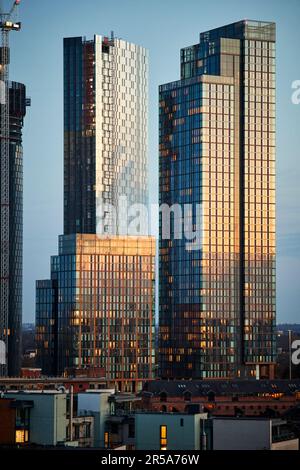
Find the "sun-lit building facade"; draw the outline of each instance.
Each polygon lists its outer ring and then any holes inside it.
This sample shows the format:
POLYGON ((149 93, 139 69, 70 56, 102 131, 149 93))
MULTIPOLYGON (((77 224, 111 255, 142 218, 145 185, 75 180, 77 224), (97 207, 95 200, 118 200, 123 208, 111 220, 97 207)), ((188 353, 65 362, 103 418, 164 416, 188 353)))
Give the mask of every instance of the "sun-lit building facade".
POLYGON ((185 239, 174 238, 174 222, 171 226, 171 239, 162 239, 162 220, 160 220, 160 332, 159 348, 160 372, 162 377, 193 378, 272 377, 275 359, 275 94, 275 24, 245 20, 200 34, 200 43, 181 50, 181 80, 159 86, 160 135, 160 204, 193 204, 193 210, 189 215, 194 230, 199 229, 201 240, 199 249, 187 250, 185 239), (202 219, 197 229, 195 208, 198 203, 202 219))
POLYGON ((135 203, 147 205, 148 201, 148 51, 142 47, 117 38, 95 35, 92 41, 82 37, 64 38, 64 234, 83 233, 113 234, 127 235, 127 226, 121 227, 114 218, 112 210, 109 206, 113 206, 118 217, 120 197, 126 197, 128 207, 135 203))
POLYGON ((155 262, 155 239, 151 237, 130 237, 86 235, 78 235, 59 236, 59 255, 51 257, 51 280, 37 281, 36 310, 36 333, 38 362, 46 375, 62 375, 66 369, 83 368, 104 368, 108 381, 116 383, 120 390, 133 391, 139 389, 145 380, 153 378, 155 357, 154 353, 155 325, 154 286, 155 262))

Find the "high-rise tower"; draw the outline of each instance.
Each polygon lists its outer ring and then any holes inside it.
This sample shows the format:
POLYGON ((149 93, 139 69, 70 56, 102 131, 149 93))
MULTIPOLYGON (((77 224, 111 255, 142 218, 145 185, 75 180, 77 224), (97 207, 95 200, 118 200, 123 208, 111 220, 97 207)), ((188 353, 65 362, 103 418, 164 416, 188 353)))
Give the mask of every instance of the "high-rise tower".
POLYGON ((187 249, 186 240, 174 238, 174 225, 171 224, 171 240, 163 239, 161 226, 160 253, 160 372, 163 377, 205 378, 246 376, 253 377, 272 377, 275 359, 275 23, 245 20, 200 34, 200 43, 181 50, 181 77, 179 81, 160 86, 159 94, 160 122, 160 202, 171 205, 178 203, 184 211, 184 204, 193 204, 193 211, 189 214, 193 228, 199 231, 201 242, 197 250, 187 249), (196 218, 196 203, 200 208, 200 224, 196 218))
POLYGON ((5 14, 0 7, 0 24, 1 36, 0 59, 0 174, 1 200, 0 223, 0 242, 1 246, 0 261, 0 375, 18 375, 20 366, 21 354, 22 293, 23 224, 23 171, 22 134, 23 120, 26 113, 26 107, 29 103, 26 99, 25 86, 19 83, 9 81, 9 68, 10 58, 9 37, 10 31, 20 31, 21 23, 15 21, 15 16, 20 0, 15 0, 9 12, 5 14))
POLYGON ((8 342, 8 376, 17 376, 19 373, 21 361, 22 308, 23 260, 23 161, 22 132, 23 122, 26 112, 26 106, 29 105, 29 101, 26 97, 26 90, 23 84, 14 82, 10 82, 9 86, 10 106, 10 162, 9 166, 10 174, 9 178, 10 190, 10 215, 9 219, 10 231, 10 238, 9 242, 10 250, 10 255, 9 270, 10 274, 9 289, 9 304, 8 327, 9 331, 8 342))
POLYGON ((120 197, 125 197, 127 208, 134 204, 148 204, 147 139, 148 103, 148 64, 147 51, 142 47, 114 38, 96 36, 90 42, 80 37, 64 39, 64 234, 59 239, 59 255, 51 257, 51 280, 37 281, 36 298, 36 338, 39 364, 47 374, 63 374, 66 369, 80 367, 89 368, 102 367, 108 380, 117 384, 120 390, 133 391, 140 387, 143 382, 154 377, 154 358, 155 316, 154 308, 155 239, 148 236, 146 227, 134 238, 123 222, 119 225, 120 197), (101 215, 106 215, 99 229, 101 215))
POLYGON ((114 224, 110 209, 105 209, 105 219, 100 228, 97 218, 100 214, 102 204, 113 206, 118 214, 120 196, 126 196, 128 206, 137 203, 147 204, 148 199, 147 162, 148 88, 148 53, 144 48, 113 37, 109 38, 96 35, 92 41, 81 37, 69 38, 64 39, 64 234, 85 233, 101 233, 120 234, 120 226, 114 224))

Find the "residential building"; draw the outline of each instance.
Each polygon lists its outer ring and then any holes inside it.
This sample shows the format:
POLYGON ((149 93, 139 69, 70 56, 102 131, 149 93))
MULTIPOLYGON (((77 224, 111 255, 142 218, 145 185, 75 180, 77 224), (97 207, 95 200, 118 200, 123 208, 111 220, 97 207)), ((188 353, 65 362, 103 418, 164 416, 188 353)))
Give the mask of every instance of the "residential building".
POLYGON ((141 409, 157 412, 208 412, 212 416, 235 417, 267 417, 271 418, 284 417, 299 405, 300 399, 300 379, 295 379, 291 381, 285 380, 220 380, 190 381, 182 380, 178 381, 154 380, 145 384, 141 393, 142 401, 141 409))
POLYGON ((72 418, 72 438, 70 442, 70 422, 67 430, 67 434, 68 438, 67 441, 67 445, 70 446, 86 448, 90 448, 94 446, 94 416, 90 415, 79 415, 81 416, 76 416, 72 418))
POLYGON ((105 422, 105 447, 112 449, 121 449, 131 450, 135 449, 135 413, 138 413, 142 405, 142 397, 138 395, 127 393, 115 393, 108 398, 110 406, 110 413, 105 422))
POLYGON ((70 393, 66 393, 66 390, 47 390, 40 391, 25 390, 21 391, 11 391, 4 394, 4 398, 0 398, 0 445, 37 446, 45 446, 50 447, 61 446, 84 447, 93 447, 94 443, 94 417, 90 414, 86 413, 82 416, 77 414, 77 405, 74 406, 75 413, 70 413, 71 404, 74 400, 70 400, 70 393), (72 428, 72 434, 69 432, 72 428))
POLYGON ((100 374, 96 377, 89 377, 90 368, 86 370, 86 375, 82 374, 81 376, 69 376, 69 375, 57 377, 51 376, 43 376, 37 377, 35 372, 26 374, 25 376, 10 378, 0 378, 0 391, 21 390, 34 390, 38 391, 47 390, 56 390, 62 388, 69 389, 72 385, 74 393, 82 392, 89 389, 103 389, 108 388, 109 384, 103 375, 100 374))
POLYGON ((95 447, 105 449, 105 432, 106 420, 110 413, 110 408, 109 397, 113 395, 115 391, 114 389, 106 389, 104 390, 87 390, 83 393, 78 393, 77 410, 78 416, 90 415, 94 417, 94 439, 93 446, 95 447))
POLYGON ((30 409, 34 404, 30 401, 24 400, 17 402, 13 399, 5 398, 0 397, 0 445, 14 445, 17 443, 24 443, 29 442, 29 413, 30 409))
MULTIPOLYGON (((9 102, 9 144, 8 148, 9 154, 9 164, 7 169, 4 163, 4 154, 1 159, 1 198, 7 198, 8 204, 1 203, 0 225, 1 229, 1 266, 0 319, 0 348, 3 352, 3 360, 0 360, 0 376, 15 376, 19 373, 21 362, 21 338, 22 316, 22 286, 23 256, 23 162, 22 131, 24 118, 26 114, 26 105, 29 105, 29 101, 26 97, 26 90, 23 84, 15 82, 8 82, 9 102)), ((6 151, 2 145, 2 152, 6 151)))
POLYGON ((207 441, 207 428, 208 422, 206 413, 187 414, 177 413, 135 413, 135 440, 136 450, 207 450, 207 445, 211 449, 210 445, 207 441))
POLYGON ((33 444, 46 446, 55 446, 66 441, 66 431, 68 423, 67 412, 67 394, 56 390, 50 390, 46 391, 12 391, 5 393, 5 398, 15 400, 13 406, 20 410, 19 414, 21 418, 16 417, 16 424, 22 417, 23 425, 16 428, 16 439, 15 443, 24 444, 33 444), (24 420, 24 413, 27 413, 25 421, 24 420))
MULTIPOLYGON (((147 205, 148 201, 148 72, 148 53, 145 48, 114 37, 110 38, 97 35, 91 40, 82 37, 64 38, 64 234, 87 233, 128 235, 126 224, 122 230, 118 223, 114 223, 111 208, 106 207, 102 213, 102 204, 113 206, 118 216, 120 197, 126 197, 128 206, 138 203, 147 205), (101 216, 105 211, 105 220, 101 222, 101 216)), ((140 234, 148 235, 147 231, 140 234)))
POLYGON ((299 450, 299 440, 288 423, 284 420, 279 420, 267 418, 208 418, 206 413, 135 413, 135 434, 136 450, 166 450, 170 451, 199 450, 299 450))
POLYGON ((103 368, 108 381, 123 390, 140 389, 144 380, 153 378, 154 360, 154 343, 155 301, 154 275, 155 239, 148 236, 148 222, 141 223, 137 235, 136 228, 130 228, 130 212, 134 204, 143 204, 143 209, 148 207, 148 151, 147 142, 148 110, 148 53, 144 48, 116 38, 112 34, 111 38, 95 35, 93 41, 78 37, 64 39, 64 235, 59 238, 59 255, 51 257, 51 279, 37 282, 36 320, 37 362, 45 374, 60 375, 74 369, 103 368))
POLYGON ((86 235, 78 235, 61 236, 59 240, 59 255, 51 258, 51 280, 37 282, 36 326, 37 360, 45 375, 62 375, 67 369, 100 367, 104 369, 107 380, 123 391, 140 390, 144 381, 153 378, 155 357, 154 349, 155 331, 154 281, 155 267, 155 239, 151 237, 130 237, 86 235))
POLYGON ((159 412, 143 410, 143 397, 127 393, 115 393, 115 389, 97 390, 89 390, 75 394, 71 386, 70 389, 35 391, 29 390, 4 392, 0 399, 0 446, 74 447, 122 450, 240 450, 299 450, 299 429, 296 421, 288 419, 276 419, 268 417, 211 417, 207 412, 200 412, 191 406, 187 412, 159 412))
POLYGON ((173 214, 169 237, 165 236, 162 213, 160 219, 160 291, 159 310, 160 332, 160 377, 195 379, 250 377, 273 379, 276 359, 275 274, 275 23, 244 20, 202 33, 199 43, 181 50, 181 80, 159 86, 160 138, 160 204, 169 205, 173 214), (182 236, 182 213, 190 238, 182 236))

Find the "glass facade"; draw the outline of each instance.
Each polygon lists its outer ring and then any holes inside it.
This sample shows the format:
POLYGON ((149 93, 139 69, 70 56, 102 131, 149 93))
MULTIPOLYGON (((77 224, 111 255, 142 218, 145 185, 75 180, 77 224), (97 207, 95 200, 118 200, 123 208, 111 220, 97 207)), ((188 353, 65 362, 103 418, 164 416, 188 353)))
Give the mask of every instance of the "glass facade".
MULTIPOLYGON (((159 95, 160 129, 160 203, 201 205, 201 244, 198 250, 186 250, 186 240, 174 238, 174 224, 169 241, 162 238, 162 220, 160 220, 160 373, 161 377, 210 378, 229 378, 241 376, 272 377, 275 359, 275 76, 275 24, 252 21, 243 21, 200 34, 200 43, 181 50, 181 80, 160 86, 159 95)), ((197 221, 195 211, 191 210, 188 216, 195 230, 197 221)))
POLYGON ((59 255, 51 258, 51 280, 37 281, 36 310, 36 333, 38 360, 44 374, 53 375, 62 375, 67 368, 78 368, 99 367, 105 369, 108 380, 117 384, 121 390, 132 391, 140 387, 143 381, 153 378, 154 360, 154 341, 155 315, 154 292, 155 254, 155 241, 153 237, 99 237, 95 235, 70 235, 59 237, 59 255))
MULTIPOLYGON (((0 340, 4 341, 7 347, 7 366, 0 366, 0 375, 16 376, 19 374, 21 357, 21 338, 22 316, 22 277, 23 255, 23 160, 22 137, 23 120, 26 113, 26 94, 25 87, 22 83, 9 82, 8 86, 9 96, 9 131, 10 135, 9 148, 9 265, 8 288, 8 310, 0 312, 0 340)), ((4 283, 3 278, 0 283, 4 283)))
POLYGON ((110 210, 106 210, 105 223, 98 227, 97 211, 102 203, 112 205, 118 210, 120 197, 125 195, 129 206, 136 203, 148 204, 148 182, 147 177, 148 155, 147 139, 148 115, 148 52, 144 48, 116 38, 107 38, 96 35, 93 40, 88 41, 81 37, 64 39, 64 233, 103 233, 128 235, 121 232, 119 225, 115 227, 110 210))

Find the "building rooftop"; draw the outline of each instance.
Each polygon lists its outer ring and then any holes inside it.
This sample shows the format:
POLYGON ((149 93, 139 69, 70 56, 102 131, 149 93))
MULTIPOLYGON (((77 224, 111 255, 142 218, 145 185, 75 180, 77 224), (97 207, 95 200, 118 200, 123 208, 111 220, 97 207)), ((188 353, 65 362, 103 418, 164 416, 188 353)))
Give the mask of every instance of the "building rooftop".
POLYGON ((212 41, 220 38, 245 39, 251 39, 271 41, 275 41, 276 37, 276 24, 273 22, 244 19, 239 21, 223 26, 209 30, 205 32, 200 33, 200 42, 212 41))
POLYGON ((293 395, 296 391, 300 391, 300 379, 296 379, 291 381, 287 380, 205 380, 177 381, 159 380, 147 382, 144 387, 141 393, 143 395, 148 394, 156 396, 163 392, 170 396, 179 396, 188 391, 192 396, 206 396, 211 392, 218 396, 227 395, 233 395, 237 394, 242 395, 251 395, 267 393, 282 393, 286 395, 293 395))

